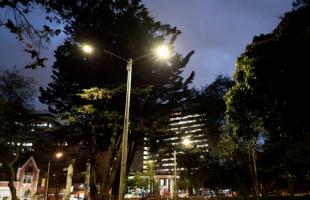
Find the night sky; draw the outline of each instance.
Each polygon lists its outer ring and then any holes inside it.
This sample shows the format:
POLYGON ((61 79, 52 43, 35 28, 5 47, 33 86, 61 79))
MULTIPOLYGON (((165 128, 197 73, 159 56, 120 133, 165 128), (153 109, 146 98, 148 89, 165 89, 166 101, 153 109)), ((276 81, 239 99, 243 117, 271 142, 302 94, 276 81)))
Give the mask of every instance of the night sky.
MULTIPOLYGON (((177 51, 184 55, 190 51, 195 49, 195 53, 192 57, 184 74, 188 74, 192 70, 196 71, 196 78, 194 82, 194 86, 199 87, 211 82, 217 74, 226 74, 231 76, 234 70, 234 65, 238 56, 243 52, 247 44, 251 42, 253 36, 271 32, 276 26, 280 22, 280 18, 283 14, 291 9, 292 0, 144 0, 145 5, 150 11, 151 15, 162 22, 178 27, 182 32, 175 45, 177 51)), ((34 76, 38 86, 42 85, 45 86, 50 80, 51 66, 54 60, 53 55, 53 51, 64 39, 63 35, 53 38, 51 42, 43 52, 43 55, 48 57, 47 67, 43 69, 31 70, 24 70, 23 67, 31 61, 28 54, 26 54, 22 51, 23 47, 8 30, 0 27, 0 69, 15 66, 19 69, 22 69, 24 74, 34 76)), ((38 24, 44 24, 41 11, 39 10, 32 14, 31 20, 38 24)), ((37 109, 44 109, 44 106, 38 104, 37 109)), ((0 17, 3 17, 4 13, 0 8, 0 17)))

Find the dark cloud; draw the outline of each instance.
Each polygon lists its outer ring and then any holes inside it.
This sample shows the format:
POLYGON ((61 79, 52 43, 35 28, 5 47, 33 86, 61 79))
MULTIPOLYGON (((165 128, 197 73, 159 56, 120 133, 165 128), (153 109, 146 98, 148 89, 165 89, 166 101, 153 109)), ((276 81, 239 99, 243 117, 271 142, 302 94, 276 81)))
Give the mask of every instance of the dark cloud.
MULTIPOLYGON (((176 42, 176 50, 184 55, 193 49, 196 52, 192 58, 184 74, 189 74, 192 70, 196 71, 196 79, 194 83, 197 87, 202 86, 212 81, 217 74, 225 74, 232 75, 236 59, 244 50, 245 46, 251 42, 253 36, 270 32, 274 29, 279 22, 282 15, 291 9, 292 0, 143 0, 153 17, 163 22, 179 28, 183 32, 176 42)), ((15 65, 21 68, 30 62, 30 58, 22 50, 23 46, 6 30, 0 27, 0 69, 4 67, 9 67, 15 65)), ((25 74, 34 76, 39 85, 46 85, 50 80, 51 66, 54 60, 53 53, 54 49, 63 41, 63 37, 53 38, 51 43, 42 53, 49 58, 48 66, 44 69, 36 70, 24 70, 25 74)), ((35 24, 40 24, 44 23, 41 10, 34 14, 35 24)))
POLYGON ((176 46, 176 50, 182 53, 185 53, 193 49, 196 53, 191 60, 185 74, 188 74, 190 70, 196 70, 196 76, 195 85, 200 86, 205 84, 213 80, 216 74, 220 73, 225 74, 232 75, 236 59, 242 52, 247 44, 249 44, 254 36, 263 33, 271 32, 279 22, 282 15, 291 9, 292 0, 191 0, 169 0, 145 0, 146 5, 149 9, 152 15, 162 22, 176 26, 183 32, 177 41, 176 46))

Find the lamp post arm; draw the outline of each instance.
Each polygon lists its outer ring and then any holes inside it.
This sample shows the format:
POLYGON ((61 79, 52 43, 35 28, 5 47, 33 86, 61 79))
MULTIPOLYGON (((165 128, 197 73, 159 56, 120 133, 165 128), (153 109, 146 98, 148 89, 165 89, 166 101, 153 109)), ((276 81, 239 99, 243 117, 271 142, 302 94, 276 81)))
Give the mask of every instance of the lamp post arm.
POLYGON ((136 61, 142 59, 151 55, 152 54, 154 53, 150 52, 146 54, 133 59, 133 61, 136 61))
MULTIPOLYGON (((130 60, 123 57, 109 51, 104 49, 103 51, 106 53, 107 53, 117 58, 126 62, 127 64, 129 61, 130 60)), ((150 52, 146 54, 133 59, 132 60, 132 61, 136 61, 142 59, 151 55, 153 53, 151 52, 150 52)))
POLYGON ((103 50, 104 52, 109 54, 117 58, 126 62, 127 63, 130 61, 128 60, 127 59, 113 53, 109 51, 105 50, 103 50))

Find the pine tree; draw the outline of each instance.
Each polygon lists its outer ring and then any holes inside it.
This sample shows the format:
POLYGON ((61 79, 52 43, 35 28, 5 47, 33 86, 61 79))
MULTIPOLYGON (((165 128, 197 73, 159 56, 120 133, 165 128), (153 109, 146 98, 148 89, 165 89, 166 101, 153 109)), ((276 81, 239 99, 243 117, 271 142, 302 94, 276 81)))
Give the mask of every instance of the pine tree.
POLYGON ((33 122, 30 117, 31 111, 31 104, 32 106, 35 91, 34 88, 34 84, 33 79, 22 76, 16 69, 11 71, 5 71, 1 72, 0 77, 0 151, 2 152, 0 161, 3 162, 10 172, 10 179, 8 185, 10 189, 12 198, 13 200, 17 200, 16 189, 14 185, 16 174, 16 164, 19 159, 22 152, 23 145, 26 140, 32 135, 31 131, 33 122))
MULTIPOLYGON (((150 17, 148 11, 139 0, 123 1, 86 1, 82 4, 72 3, 68 18, 72 18, 71 23, 67 25, 66 30, 71 35, 64 44, 55 51, 56 61, 53 67, 53 82, 45 89, 41 88, 41 101, 48 104, 51 112, 64 116, 74 124, 78 124, 82 131, 81 139, 91 147, 93 166, 97 166, 96 175, 101 185, 100 199, 108 198, 108 192, 117 181, 116 177, 119 168, 120 148, 125 98, 125 92, 126 72, 125 63, 112 57, 108 54, 104 54, 103 49, 108 50, 125 58, 136 58, 150 52, 152 47, 165 41, 171 46, 180 32, 177 28, 164 25, 150 17), (96 47, 95 53, 89 56, 83 55, 78 46, 86 41, 96 47)), ((143 138, 151 134, 159 134, 166 131, 169 116, 175 107, 185 101, 189 90, 189 86, 194 76, 194 72, 185 80, 181 75, 193 52, 183 57, 179 54, 175 53, 170 57, 169 61, 161 62, 150 56, 133 63, 130 120, 129 149, 128 163, 130 163, 138 146, 143 144, 143 138)), ((92 194, 96 194, 94 186, 92 194)))

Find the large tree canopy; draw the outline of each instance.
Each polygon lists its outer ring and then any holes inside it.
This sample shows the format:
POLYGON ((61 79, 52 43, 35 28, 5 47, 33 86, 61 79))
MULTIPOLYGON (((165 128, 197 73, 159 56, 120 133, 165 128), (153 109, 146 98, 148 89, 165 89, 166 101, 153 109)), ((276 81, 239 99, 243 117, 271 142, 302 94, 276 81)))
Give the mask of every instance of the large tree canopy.
MULTIPOLYGON (((168 25, 164 25, 150 17, 148 12, 140 0, 104 1, 91 1, 71 2, 64 17, 70 20, 65 29, 70 36, 55 52, 56 60, 53 67, 53 82, 45 89, 41 89, 41 101, 48 104, 50 111, 65 116, 74 117, 81 128, 83 133, 87 135, 86 139, 76 139, 96 147, 92 152, 110 162, 97 162, 97 172, 103 187, 101 195, 107 194, 113 182, 118 169, 120 140, 122 131, 124 106, 125 102, 126 65, 124 61, 103 52, 107 50, 125 58, 135 58, 150 53, 154 47, 164 42, 168 43, 173 51, 172 44, 180 32, 177 28, 173 28, 168 25), (79 46, 86 42, 96 47, 93 55, 83 55, 79 46)), ((193 52, 184 57, 174 52, 168 61, 160 61, 152 55, 136 61, 134 59, 132 77, 132 95, 130 115, 129 158, 133 155, 139 142, 142 144, 144 136, 148 134, 156 134, 167 130, 169 115, 173 112, 173 108, 185 101, 189 91, 189 86, 194 76, 193 72, 186 80, 181 75, 193 52)), ((69 142, 74 141, 70 137, 69 142)))
POLYGON ((230 88, 234 85, 234 81, 230 78, 222 75, 218 75, 214 81, 200 90, 194 99, 192 105, 194 108, 194 112, 198 113, 203 115, 203 122, 205 125, 206 132, 206 136, 211 147, 210 151, 213 151, 219 137, 222 132, 222 127, 225 122, 225 116, 226 106, 224 96, 230 88))
POLYGON ((16 69, 11 71, 0 71, 0 151, 2 152, 0 162, 5 164, 5 167, 8 167, 10 174, 9 186, 13 200, 17 200, 16 189, 14 185, 15 177, 16 163, 19 159, 25 143, 28 140, 32 140, 36 135, 31 131, 33 128, 32 124, 33 124, 30 113, 35 92, 33 79, 22 76, 16 69))
POLYGON ((287 136, 297 138, 307 132, 309 132, 308 114, 310 110, 309 101, 309 95, 306 94, 308 82, 307 66, 309 65, 309 43, 310 39, 309 32, 310 24, 309 20, 310 12, 310 6, 304 6, 286 14, 277 28, 272 33, 255 37, 252 43, 246 49, 246 50, 238 59, 236 70, 234 76, 237 82, 235 86, 231 89, 226 97, 226 101, 228 109, 227 114, 229 120, 235 127, 237 131, 244 131, 244 134, 248 134, 254 130, 257 126, 261 126, 274 137, 287 136))
POLYGON ((310 8, 309 1, 298 1, 292 11, 285 14, 280 23, 272 33, 255 37, 250 45, 248 45, 245 51, 238 59, 234 76, 236 83, 229 91, 225 97, 227 108, 226 114, 228 122, 228 126, 233 132, 237 143, 245 144, 253 144, 244 146, 249 155, 250 170, 256 180, 253 179, 254 185, 258 186, 257 179, 262 182, 277 181, 277 188, 283 186, 283 179, 290 188, 291 194, 293 194, 293 178, 295 183, 302 185, 306 183, 305 175, 310 164, 308 159, 304 158, 310 153, 308 148, 310 128, 308 117, 310 109, 308 90, 308 67, 310 64, 309 56, 310 48, 310 8), (257 150, 257 146, 259 142, 258 138, 262 138, 260 142, 264 144, 263 149, 257 150), (258 176, 256 169, 256 161, 258 168, 258 176))

